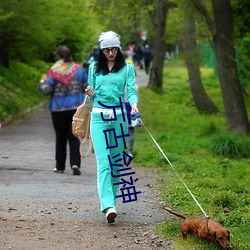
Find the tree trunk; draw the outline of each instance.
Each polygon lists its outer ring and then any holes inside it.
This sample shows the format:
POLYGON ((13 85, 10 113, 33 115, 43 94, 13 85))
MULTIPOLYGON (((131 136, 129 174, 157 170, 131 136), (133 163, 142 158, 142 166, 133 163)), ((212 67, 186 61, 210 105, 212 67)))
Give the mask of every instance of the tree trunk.
POLYGON ((218 68, 218 73, 221 87, 227 122, 228 130, 231 132, 239 134, 250 134, 250 125, 244 99, 243 91, 240 84, 237 68, 234 44, 233 19, 232 8, 229 0, 212 0, 215 24, 213 21, 203 3, 199 0, 191 0, 194 5, 204 17, 211 32, 212 33, 218 68))
POLYGON ((156 12, 155 21, 155 34, 153 48, 153 59, 152 66, 150 71, 148 87, 150 88, 152 87, 156 87, 162 89, 163 87, 163 79, 162 81, 163 73, 163 69, 165 57, 166 49, 166 44, 164 40, 165 29, 166 25, 166 20, 168 9, 168 1, 166 0, 157 0, 156 12))
POLYGON ((238 134, 246 134, 250 133, 250 126, 249 122, 242 89, 239 79, 237 68, 235 50, 234 46, 233 27, 233 20, 232 9, 230 4, 230 0, 212 0, 213 8, 215 19, 215 26, 216 32, 213 38, 214 40, 215 49, 218 67, 218 73, 221 85, 222 92, 226 116, 227 120, 228 128, 230 132, 234 132, 238 134))
POLYGON ((189 14, 193 11, 192 6, 187 6, 186 18, 185 19, 185 49, 186 61, 188 72, 190 85, 193 98, 197 108, 200 113, 206 113, 210 114, 219 112, 216 106, 211 100, 207 94, 202 83, 200 72, 200 58, 196 46, 196 37, 195 18, 189 14))

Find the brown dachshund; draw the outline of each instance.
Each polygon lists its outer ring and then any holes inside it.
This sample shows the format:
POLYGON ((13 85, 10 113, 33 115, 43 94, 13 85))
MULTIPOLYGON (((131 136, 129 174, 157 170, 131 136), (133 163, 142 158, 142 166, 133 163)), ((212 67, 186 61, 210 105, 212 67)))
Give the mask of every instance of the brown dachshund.
POLYGON ((215 241, 219 243, 224 249, 231 249, 229 242, 230 238, 230 233, 227 229, 222 227, 222 226, 219 222, 212 220, 209 218, 187 218, 187 217, 183 215, 173 211, 165 207, 162 208, 164 209, 170 213, 183 219, 183 222, 181 228, 182 233, 182 237, 187 240, 187 235, 190 234, 196 235, 201 241, 207 240, 210 241, 215 241))

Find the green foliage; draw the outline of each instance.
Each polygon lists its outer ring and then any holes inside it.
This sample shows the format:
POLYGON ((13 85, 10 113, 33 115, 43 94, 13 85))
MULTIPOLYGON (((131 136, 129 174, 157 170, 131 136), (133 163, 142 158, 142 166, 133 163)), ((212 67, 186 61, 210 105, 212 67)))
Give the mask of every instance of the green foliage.
POLYGON ((184 26, 184 15, 182 5, 179 1, 179 3, 178 7, 174 8, 171 8, 168 12, 166 27, 165 38, 166 41, 171 44, 175 44, 183 38, 184 26))
POLYGON ((155 0, 143 0, 139 1, 127 0, 120 1, 112 0, 107 2, 106 0, 95 0, 91 2, 94 10, 97 15, 98 23, 102 24, 105 30, 113 30, 121 35, 122 45, 124 49, 127 44, 133 42, 139 43, 143 42, 140 37, 140 33, 145 30, 148 32, 149 40, 151 40, 154 35, 153 29, 153 25, 155 12, 155 0))
MULTIPOLYGON (((205 67, 200 68, 205 89, 222 112, 215 115, 202 115, 196 110, 189 87, 187 73, 183 61, 175 60, 168 62, 164 70, 164 92, 160 94, 154 91, 144 88, 139 89, 140 100, 139 105, 142 121, 155 139, 168 159, 164 157, 143 126, 135 129, 135 137, 134 164, 139 166, 156 167, 160 169, 163 182, 157 184, 156 188, 161 192, 161 196, 165 204, 186 214, 190 217, 201 217, 202 213, 199 208, 186 189, 180 179, 184 181, 208 215, 221 223, 230 230, 232 249, 243 250, 250 248, 246 235, 249 229, 249 184, 250 158, 246 158, 245 153, 249 151, 249 137, 245 136, 229 135, 223 112, 222 98, 218 80, 212 69, 205 67), (211 148, 212 143, 222 138, 226 140, 231 138, 233 142, 232 148, 237 148, 237 154, 231 152, 230 156, 214 155, 211 148), (168 164, 169 159, 174 169, 168 164), (231 158, 232 155, 237 155, 237 158, 231 158)), ((201 249, 199 241, 191 236, 189 242, 178 238, 180 234, 178 227, 181 221, 177 221, 160 224, 156 229, 157 233, 163 233, 167 239, 177 237, 174 244, 176 249, 201 249)), ((212 243, 206 243, 203 249, 217 249, 216 245, 212 243)), ((248 104, 248 112, 250 107, 248 104)))
MULTIPOLYGON (((166 26, 165 39, 167 43, 176 44, 183 40, 185 32, 185 17, 190 16, 195 19, 196 27, 196 32, 197 40, 200 41, 211 39, 211 35, 205 22, 204 23, 204 19, 200 14, 192 5, 191 1, 181 0, 177 0, 179 1, 170 1, 176 3, 178 7, 172 8, 170 8, 168 12, 167 22, 166 26)), ((211 3, 210 1, 203 1, 210 14, 212 12, 212 8, 211 3)))
POLYGON ((23 1, 7 0, 0 1, 0 9, 3 15, 0 21, 0 64, 7 66, 12 59, 18 59, 24 62, 28 62, 39 59, 47 60, 51 59, 52 53, 59 44, 66 44, 71 50, 75 60, 82 61, 84 56, 87 56, 92 47, 96 42, 95 16, 92 10, 87 8, 89 1, 84 0, 76 1, 65 1, 61 0, 53 1, 36 0, 34 9, 34 1, 30 0, 23 1))
POLYGON ((0 67, 0 121, 3 122, 8 116, 13 115, 18 117, 23 110, 32 107, 37 104, 44 100, 44 96, 39 92, 38 88, 38 84, 41 77, 44 72, 47 72, 49 66, 43 62, 39 61, 34 61, 31 67, 23 63, 12 61, 8 70, 4 67, 0 67))
POLYGON ((250 95, 250 83, 249 81, 250 75, 250 36, 249 34, 248 36, 244 38, 239 40, 237 45, 237 60, 239 73, 240 77, 241 84, 243 87, 245 92, 249 97, 250 95))
POLYGON ((234 18, 235 28, 235 34, 237 38, 243 38, 248 35, 249 35, 250 17, 250 15, 248 11, 245 11, 250 8, 250 2, 247 0, 232 0, 232 6, 234 18))
POLYGON ((214 138, 211 143, 211 149, 214 154, 225 157, 238 159, 236 158, 250 158, 250 142, 249 138, 241 137, 234 135, 220 135, 222 136, 217 137, 219 136, 214 137, 214 138))

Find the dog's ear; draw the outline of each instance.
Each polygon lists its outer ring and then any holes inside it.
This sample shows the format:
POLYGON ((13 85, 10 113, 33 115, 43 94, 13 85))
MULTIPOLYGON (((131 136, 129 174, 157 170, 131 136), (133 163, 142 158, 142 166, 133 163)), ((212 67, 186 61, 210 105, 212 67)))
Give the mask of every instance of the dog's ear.
POLYGON ((229 242, 230 238, 230 232, 231 231, 227 230, 228 234, 228 238, 227 236, 229 242))
POLYGON ((216 232, 214 232, 213 235, 213 239, 216 240, 216 232))

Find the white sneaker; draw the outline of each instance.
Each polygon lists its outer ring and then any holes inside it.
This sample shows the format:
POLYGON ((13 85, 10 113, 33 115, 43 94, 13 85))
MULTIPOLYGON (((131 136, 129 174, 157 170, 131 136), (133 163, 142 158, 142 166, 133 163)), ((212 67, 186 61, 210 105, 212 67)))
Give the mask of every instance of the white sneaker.
POLYGON ((114 223, 115 221, 116 215, 117 217, 117 212, 115 208, 108 208, 106 212, 106 216, 108 223, 114 223))
POLYGON ((133 158, 133 155, 131 151, 130 152, 129 150, 128 155, 133 158))
POLYGON ((52 170, 56 173, 63 173, 65 172, 61 170, 57 170, 57 168, 55 168, 52 170))

